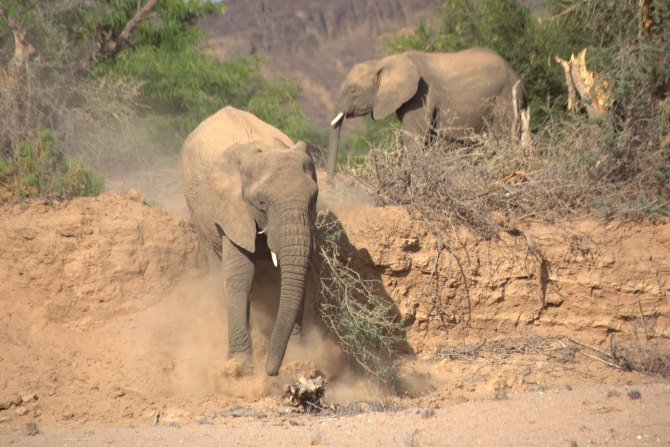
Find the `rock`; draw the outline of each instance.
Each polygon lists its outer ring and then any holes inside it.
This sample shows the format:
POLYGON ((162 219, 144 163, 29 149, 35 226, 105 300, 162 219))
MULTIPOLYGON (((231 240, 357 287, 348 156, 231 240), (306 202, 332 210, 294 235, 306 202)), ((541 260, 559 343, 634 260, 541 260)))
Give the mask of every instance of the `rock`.
POLYGON ((641 399, 641 394, 639 391, 635 390, 631 390, 627 393, 630 399, 635 400, 641 399))
POLYGON ((15 411, 18 416, 24 416, 29 413, 29 409, 25 407, 17 407, 15 411))
POLYGON ((38 399, 38 396, 34 393, 25 393, 27 394, 23 394, 20 396, 23 403, 27 403, 38 399))
POLYGON ((126 392, 123 389, 119 388, 115 388, 110 394, 112 398, 119 398, 125 396, 126 392))
POLYGON ((142 415, 143 418, 149 420, 155 425, 159 424, 160 418, 161 416, 159 411, 152 409, 147 409, 142 415))
POLYGON ((0 411, 6 410, 10 408, 12 406, 13 402, 14 401, 8 400, 3 400, 5 401, 0 401, 0 411))

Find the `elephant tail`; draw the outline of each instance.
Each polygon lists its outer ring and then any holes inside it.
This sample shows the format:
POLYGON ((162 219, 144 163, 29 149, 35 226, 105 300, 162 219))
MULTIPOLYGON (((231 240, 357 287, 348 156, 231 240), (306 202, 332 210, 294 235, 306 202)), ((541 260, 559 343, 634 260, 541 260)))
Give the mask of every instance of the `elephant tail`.
POLYGON ((524 147, 529 147, 531 142, 530 139, 530 108, 528 101, 527 93, 521 80, 518 80, 514 85, 512 91, 513 115, 512 130, 512 134, 520 143, 524 147))

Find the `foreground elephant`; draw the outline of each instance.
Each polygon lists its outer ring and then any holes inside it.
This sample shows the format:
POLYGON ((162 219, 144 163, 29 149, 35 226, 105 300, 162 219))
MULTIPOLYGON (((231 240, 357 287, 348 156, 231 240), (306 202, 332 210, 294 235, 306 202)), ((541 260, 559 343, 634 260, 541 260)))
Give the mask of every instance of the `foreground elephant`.
POLYGON ((294 326, 301 323, 305 289, 315 216, 315 204, 318 192, 314 164, 303 141, 295 144, 283 133, 249 113, 229 107, 225 107, 201 123, 188 137, 183 145, 181 155, 181 176, 184 192, 194 225, 201 238, 222 260, 223 285, 227 301, 229 337, 229 358, 241 356, 245 362, 250 360, 251 346, 249 331, 250 297, 259 243, 265 240, 272 253, 273 262, 279 261, 281 269, 281 286, 279 310, 268 347, 266 369, 267 375, 277 375, 294 326))
POLYGON ((350 71, 342 84, 336 100, 336 115, 332 121, 327 164, 328 174, 334 173, 342 123, 345 117, 357 117, 371 113, 374 120, 382 119, 395 112, 402 124, 405 144, 417 137, 425 144, 435 134, 455 140, 465 137, 472 132, 480 133, 488 129, 498 131, 507 128, 524 144, 529 144, 528 124, 529 116, 526 92, 522 82, 509 63, 496 53, 486 49, 470 49, 454 53, 428 53, 412 51, 357 64, 350 71))

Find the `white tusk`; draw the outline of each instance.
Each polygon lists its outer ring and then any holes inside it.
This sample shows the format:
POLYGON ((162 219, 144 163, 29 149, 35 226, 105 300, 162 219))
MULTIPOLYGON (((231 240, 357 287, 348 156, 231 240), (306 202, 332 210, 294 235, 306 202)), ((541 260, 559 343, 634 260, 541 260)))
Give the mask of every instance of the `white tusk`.
POLYGON ((277 259, 277 255, 272 251, 271 252, 271 258, 274 266, 277 267, 278 263, 277 259))
POLYGON ((257 234, 264 234, 267 230, 267 228, 266 228, 264 229, 263 229, 257 232, 257 234))
POLYGON ((333 126, 336 124, 343 118, 344 114, 343 112, 339 112, 335 118, 331 121, 330 125, 333 126))

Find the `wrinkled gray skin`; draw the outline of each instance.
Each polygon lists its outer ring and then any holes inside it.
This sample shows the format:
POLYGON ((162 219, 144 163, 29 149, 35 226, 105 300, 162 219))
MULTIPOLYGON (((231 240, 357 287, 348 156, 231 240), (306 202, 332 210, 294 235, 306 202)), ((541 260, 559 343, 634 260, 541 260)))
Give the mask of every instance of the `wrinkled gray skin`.
POLYGON ((263 232, 267 237, 267 245, 277 256, 281 274, 281 286, 279 310, 268 347, 266 370, 268 375, 277 375, 294 326, 301 324, 305 287, 315 214, 315 204, 318 192, 314 165, 304 143, 295 144, 283 133, 246 112, 226 107, 202 122, 188 137, 182 146, 181 159, 181 177, 185 196, 196 229, 202 239, 221 259, 221 270, 227 303, 229 338, 229 358, 242 357, 243 361, 250 363, 251 345, 249 330, 250 296, 258 249, 257 242, 265 240, 258 232, 263 232))
POLYGON ((498 131, 508 129, 525 144, 529 142, 527 132, 528 112, 526 91, 519 77, 508 63, 495 52, 485 49, 470 49, 454 53, 428 53, 412 51, 358 64, 351 69, 341 86, 336 102, 330 136, 327 169, 329 174, 334 173, 341 129, 344 119, 369 114, 376 120, 384 118, 395 112, 402 125, 404 145, 417 141, 426 144, 436 135, 455 140, 462 139, 473 132, 478 133, 488 130, 498 131), (522 130, 522 122, 526 122, 526 128, 522 130))

